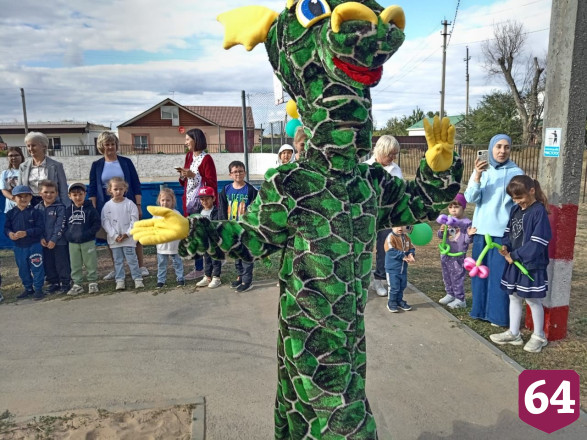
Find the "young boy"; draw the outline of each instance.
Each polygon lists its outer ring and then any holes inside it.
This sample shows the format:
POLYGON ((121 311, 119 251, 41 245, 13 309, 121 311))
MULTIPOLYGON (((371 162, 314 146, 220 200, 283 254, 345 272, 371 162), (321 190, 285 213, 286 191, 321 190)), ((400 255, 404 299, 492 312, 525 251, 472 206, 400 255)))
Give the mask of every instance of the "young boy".
POLYGON ((30 206, 33 195, 32 191, 27 185, 17 185, 12 191, 16 204, 6 215, 4 230, 5 234, 15 243, 14 254, 20 277, 25 289, 16 299, 23 299, 31 296, 35 300, 40 300, 44 298, 43 288, 45 273, 43 263, 43 249, 40 242, 44 231, 44 214, 30 206))
POLYGON ((384 247, 386 253, 385 258, 385 267, 387 279, 389 286, 388 302, 387 307, 390 312, 396 313, 401 309, 405 311, 413 309, 403 298, 403 293, 407 285, 407 276, 408 264, 415 262, 415 249, 411 242, 404 226, 392 227, 392 231, 387 238, 384 247))
MULTIPOLYGON (((195 285, 201 287, 218 288, 221 284, 220 276, 222 263, 220 260, 212 259, 207 252, 204 256, 204 268, 205 276, 195 285)), ((202 205, 202 209, 199 214, 208 218, 211 220, 219 220, 218 211, 215 204, 214 190, 210 187, 204 186, 200 188, 198 195, 202 205)))
POLYGON ((85 200, 86 194, 86 186, 82 183, 72 183, 68 189, 68 195, 72 202, 71 206, 66 209, 66 217, 67 227, 64 235, 69 243, 69 251, 71 267, 71 276, 74 284, 66 294, 74 296, 84 292, 82 285, 83 279, 83 266, 85 265, 87 272, 87 279, 89 283, 89 293, 98 293, 97 274, 97 259, 95 243, 95 236, 101 226, 100 214, 89 200, 85 200))
MULTIPOLYGON (((238 221, 242 215, 246 212, 247 207, 251 204, 257 195, 257 191, 252 185, 245 181, 245 165, 240 161, 234 161, 229 164, 229 172, 233 180, 232 183, 225 185, 219 197, 219 220, 234 220, 238 221)), ((249 290, 252 284, 254 262, 248 262, 238 259, 235 263, 237 274, 237 279, 230 285, 238 292, 243 292, 249 290)))
POLYGON ((34 208, 44 213, 45 221, 45 227, 43 237, 40 242, 43 247, 44 264, 46 279, 49 284, 47 293, 52 294, 58 291, 65 293, 70 289, 71 280, 70 275, 69 248, 64 233, 66 227, 65 206, 58 199, 57 186, 55 182, 48 180, 39 181, 39 193, 43 201, 34 208))

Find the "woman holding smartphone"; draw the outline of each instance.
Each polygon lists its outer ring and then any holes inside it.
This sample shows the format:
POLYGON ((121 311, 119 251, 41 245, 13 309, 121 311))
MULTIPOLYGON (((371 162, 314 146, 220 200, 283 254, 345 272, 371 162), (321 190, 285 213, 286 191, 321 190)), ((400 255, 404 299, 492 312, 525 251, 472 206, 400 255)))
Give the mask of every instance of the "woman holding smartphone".
MULTIPOLYGON (((183 212, 186 217, 192 214, 200 211, 201 205, 200 200, 198 195, 200 187, 205 186, 211 187, 214 192, 215 202, 216 206, 218 202, 217 183, 217 175, 215 165, 211 155, 206 153, 207 145, 206 137, 200 129, 195 128, 187 131, 185 138, 185 145, 188 150, 183 168, 175 167, 179 174, 179 181, 185 190, 182 198, 183 204, 183 212)), ((195 266, 193 270, 185 276, 185 280, 192 280, 204 276, 202 256, 195 259, 195 266)))
MULTIPOLYGON (((489 234, 494 242, 500 244, 508 221, 513 202, 505 189, 513 176, 525 174, 510 158, 511 148, 511 138, 504 134, 497 134, 490 140, 486 162, 480 154, 475 162, 475 168, 469 180, 467 188, 464 194, 467 201, 476 205, 471 230, 475 235, 473 239, 472 258, 476 260, 485 246, 485 234, 489 234)), ((489 269, 489 277, 484 279, 477 277, 472 277, 472 308, 470 314, 472 318, 488 321, 495 325, 505 327, 509 326, 509 298, 507 293, 501 289, 501 279, 506 262, 496 249, 491 249, 484 258, 483 262, 489 269)))

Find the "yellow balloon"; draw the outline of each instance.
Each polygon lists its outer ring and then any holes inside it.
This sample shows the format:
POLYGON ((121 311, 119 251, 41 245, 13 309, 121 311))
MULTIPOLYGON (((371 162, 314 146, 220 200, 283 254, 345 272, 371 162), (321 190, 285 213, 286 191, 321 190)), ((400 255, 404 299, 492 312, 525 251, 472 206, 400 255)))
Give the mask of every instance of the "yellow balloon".
POLYGON ((286 111, 289 116, 294 119, 300 118, 299 117, 295 100, 291 99, 287 102, 286 107, 286 111))

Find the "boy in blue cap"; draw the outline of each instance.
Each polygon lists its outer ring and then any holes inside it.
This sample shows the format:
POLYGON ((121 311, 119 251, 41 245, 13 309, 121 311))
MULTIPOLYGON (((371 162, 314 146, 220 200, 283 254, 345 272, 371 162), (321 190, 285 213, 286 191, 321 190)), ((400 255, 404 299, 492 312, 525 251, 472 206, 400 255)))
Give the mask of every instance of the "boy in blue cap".
POLYGON ((7 214, 3 232, 15 243, 14 251, 16 263, 19 270, 19 274, 25 289, 16 299, 23 299, 31 296, 35 300, 40 300, 44 298, 43 287, 45 275, 43 263, 43 249, 40 242, 44 232, 44 216, 42 212, 34 209, 30 205, 33 195, 32 191, 27 185, 17 185, 12 191, 16 204, 7 214))

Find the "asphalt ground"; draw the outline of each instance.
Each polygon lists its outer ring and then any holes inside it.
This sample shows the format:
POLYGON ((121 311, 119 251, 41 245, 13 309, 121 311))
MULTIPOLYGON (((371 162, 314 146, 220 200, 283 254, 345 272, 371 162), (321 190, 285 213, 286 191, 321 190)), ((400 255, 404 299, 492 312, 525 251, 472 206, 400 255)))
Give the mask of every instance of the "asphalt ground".
MULTIPOLYGON (((214 290, 203 288, 195 291, 193 286, 156 293, 151 291, 118 293, 34 302, 30 300, 0 305, 0 412, 8 409, 20 419, 61 411, 94 408, 108 409, 164 406, 170 401, 192 402, 205 400, 205 436, 206 440, 273 439, 273 407, 276 385, 276 342, 278 289, 274 282, 264 282, 245 293, 237 294, 224 285, 214 290)), ((518 378, 521 368, 489 343, 458 322, 446 311, 410 286, 405 296, 415 310, 394 314, 387 312, 384 299, 371 295, 366 310, 367 357, 367 394, 376 418, 380 439, 587 439, 587 421, 585 415, 568 427, 548 435, 522 422, 518 417, 518 378)))

